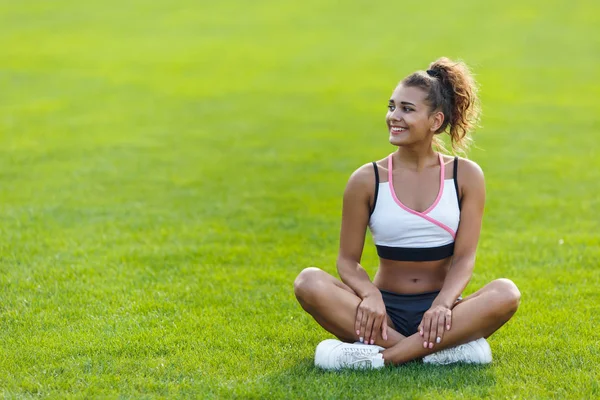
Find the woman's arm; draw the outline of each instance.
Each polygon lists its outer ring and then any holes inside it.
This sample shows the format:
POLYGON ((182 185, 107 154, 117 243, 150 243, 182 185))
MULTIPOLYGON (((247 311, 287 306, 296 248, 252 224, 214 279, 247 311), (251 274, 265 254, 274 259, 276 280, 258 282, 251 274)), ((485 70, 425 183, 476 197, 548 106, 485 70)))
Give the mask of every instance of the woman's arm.
POLYGON ((470 281, 474 267, 477 246, 480 235, 485 201, 485 185, 483 172, 477 164, 468 160, 460 160, 459 168, 462 193, 460 225, 456 235, 454 253, 450 267, 446 275, 442 289, 434 301, 430 309, 425 313, 418 331, 424 339, 424 346, 433 347, 437 340, 441 341, 445 330, 450 330, 452 317, 451 310, 457 299, 470 281))
POLYGON ((375 180, 372 163, 363 166, 353 173, 349 180, 344 193, 343 204, 339 254, 337 260, 337 269, 342 281, 355 291, 362 300, 358 308, 355 323, 356 334, 367 343, 373 343, 380 331, 384 340, 387 340, 387 327, 385 306, 380 292, 370 279, 364 268, 360 265, 369 217, 369 212, 373 201, 375 180))
POLYGON ((355 171, 349 179, 344 193, 340 237, 340 244, 337 262, 337 269, 342 281, 352 288, 361 298, 379 291, 372 283, 364 268, 360 265, 368 222, 371 199, 374 192, 375 176, 368 176, 374 174, 372 165, 368 164, 355 171))
POLYGON ((480 235, 485 202, 485 185, 483 172, 477 164, 468 160, 461 160, 460 167, 461 175, 459 181, 462 187, 462 203, 460 224, 456 235, 453 259, 442 288, 434 303, 444 305, 448 308, 452 307, 467 285, 471 278, 474 267, 477 246, 480 235))

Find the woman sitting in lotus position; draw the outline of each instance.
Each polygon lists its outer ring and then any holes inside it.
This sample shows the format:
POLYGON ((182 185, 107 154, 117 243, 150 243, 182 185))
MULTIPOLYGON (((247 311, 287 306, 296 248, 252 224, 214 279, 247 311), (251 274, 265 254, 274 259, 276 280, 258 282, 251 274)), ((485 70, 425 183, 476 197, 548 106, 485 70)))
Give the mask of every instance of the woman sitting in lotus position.
POLYGON ((454 362, 489 363, 493 357, 486 339, 509 320, 518 308, 521 293, 509 279, 497 279, 464 299, 460 297, 472 275, 484 209, 485 195, 484 176, 478 165, 466 159, 448 156, 436 151, 441 146, 436 135, 447 131, 454 150, 466 148, 471 130, 478 120, 479 112, 476 84, 465 64, 441 58, 430 65, 428 70, 412 73, 398 84, 389 101, 386 119, 390 143, 398 149, 385 158, 358 168, 350 177, 344 194, 339 253, 337 267, 341 281, 317 268, 307 268, 300 273, 294 284, 295 295, 302 306, 323 327, 341 340, 327 339, 316 347, 315 364, 326 369, 353 368, 377 368, 387 364, 399 364, 422 358, 424 362, 443 364, 454 362), (367 225, 372 233, 380 261, 378 270, 372 282, 360 263, 367 225))

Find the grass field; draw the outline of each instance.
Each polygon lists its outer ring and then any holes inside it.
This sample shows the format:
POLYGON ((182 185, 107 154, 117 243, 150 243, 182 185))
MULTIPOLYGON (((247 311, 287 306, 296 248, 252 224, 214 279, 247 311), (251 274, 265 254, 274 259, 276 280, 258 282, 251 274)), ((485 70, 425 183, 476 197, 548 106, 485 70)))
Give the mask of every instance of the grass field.
MULTIPOLYGON (((50 397, 55 398, 374 398, 600 398, 600 212, 600 7, 596 1, 547 1, 463 2, 282 1, 31 1, 0 1, 0 391, 4 398, 50 397), (382 371, 327 373, 312 368, 315 345, 329 336, 296 304, 291 282, 301 269, 314 264, 334 274, 342 190, 353 169, 391 153, 384 124, 387 100, 397 80, 441 56, 464 59, 473 67, 480 81, 484 115, 471 156, 485 171, 489 198, 475 272, 465 295, 498 277, 510 277, 522 291, 522 306, 512 321, 489 340, 495 359, 490 367, 433 367, 415 363, 382 371)), ((362 262, 372 275, 378 262, 370 238, 362 262)))

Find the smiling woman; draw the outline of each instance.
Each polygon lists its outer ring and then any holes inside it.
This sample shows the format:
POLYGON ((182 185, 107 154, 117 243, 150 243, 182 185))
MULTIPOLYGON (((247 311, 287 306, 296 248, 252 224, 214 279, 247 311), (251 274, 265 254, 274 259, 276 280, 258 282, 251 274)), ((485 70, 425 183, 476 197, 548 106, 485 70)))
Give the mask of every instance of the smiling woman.
MULTIPOLYGON (((400 89, 406 90, 410 93, 405 93, 407 99, 424 100, 429 110, 435 110, 441 113, 443 117, 440 125, 434 133, 438 134, 447 131, 450 136, 453 150, 466 151, 471 140, 469 133, 476 125, 479 119, 480 109, 477 93, 477 86, 467 66, 463 62, 456 63, 446 58, 441 58, 432 64, 425 74, 421 71, 413 73, 404 79, 394 92, 388 106, 388 128, 392 128, 390 121, 391 114, 398 107, 402 107, 407 114, 417 109, 415 103, 400 100, 400 103, 396 103, 399 99, 396 92, 400 89), (425 98, 421 98, 423 94, 427 94, 425 98)), ((434 136, 432 140, 434 147, 443 148, 442 142, 434 136)))
POLYGON ((397 151, 376 162, 365 164, 352 174, 345 190, 337 267, 341 281, 317 268, 304 269, 295 280, 295 294, 303 308, 323 327, 341 340, 326 339, 317 346, 314 364, 325 369, 354 368, 379 368, 386 364, 401 364, 416 358, 435 365, 461 362, 485 364, 492 361, 491 348, 485 339, 507 322, 517 310, 520 299, 520 292, 511 280, 503 279, 495 280, 464 299, 460 296, 472 276, 485 202, 484 176, 478 165, 466 159, 442 154, 443 145, 436 135, 449 133, 453 151, 464 151, 468 148, 470 131, 475 127, 480 113, 476 84, 466 64, 441 58, 430 65, 426 71, 418 71, 403 79, 394 90, 388 104, 386 119, 390 143, 398 147, 397 151), (371 232, 381 261, 373 282, 360 264, 367 226, 371 232))

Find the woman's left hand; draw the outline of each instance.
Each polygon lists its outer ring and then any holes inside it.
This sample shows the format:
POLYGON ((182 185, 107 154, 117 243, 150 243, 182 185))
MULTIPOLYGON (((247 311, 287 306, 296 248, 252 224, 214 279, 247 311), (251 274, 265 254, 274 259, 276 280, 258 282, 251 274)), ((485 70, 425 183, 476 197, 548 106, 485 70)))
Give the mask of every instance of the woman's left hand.
POLYGON ((451 309, 441 305, 434 305, 429 310, 424 313, 423 318, 418 328, 418 332, 423 339, 423 347, 432 349, 435 343, 440 343, 443 339, 445 329, 446 330, 450 330, 451 326, 452 313, 451 309))

